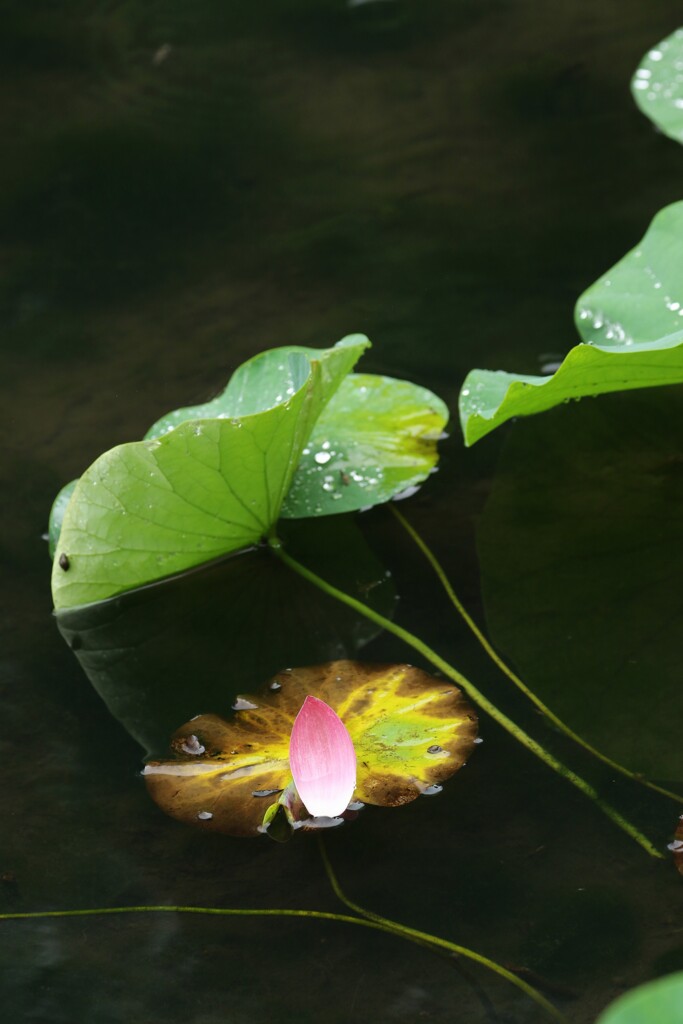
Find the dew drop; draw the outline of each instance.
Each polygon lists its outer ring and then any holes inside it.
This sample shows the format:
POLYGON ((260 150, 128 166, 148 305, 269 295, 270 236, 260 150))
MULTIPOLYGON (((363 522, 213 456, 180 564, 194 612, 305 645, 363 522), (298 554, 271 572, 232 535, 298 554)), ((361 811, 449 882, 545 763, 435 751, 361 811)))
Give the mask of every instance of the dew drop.
POLYGON ((258 705, 251 702, 242 697, 238 697, 232 705, 232 709, 236 711, 249 710, 253 710, 258 708, 258 705))
POLYGON ((181 748, 185 753, 196 756, 200 755, 205 752, 205 746, 201 744, 197 736, 193 734, 185 738, 181 748))

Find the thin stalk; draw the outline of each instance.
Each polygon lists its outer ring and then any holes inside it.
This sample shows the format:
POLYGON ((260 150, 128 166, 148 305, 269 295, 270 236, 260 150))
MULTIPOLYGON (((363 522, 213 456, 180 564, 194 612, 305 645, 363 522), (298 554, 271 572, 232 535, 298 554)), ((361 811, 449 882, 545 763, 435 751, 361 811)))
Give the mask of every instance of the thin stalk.
POLYGON ((389 927, 399 934, 420 944, 438 948, 456 956, 465 958, 485 967, 506 980, 522 991, 555 1020, 566 1023, 566 1018, 539 992, 521 978, 492 960, 474 951, 444 939, 392 921, 363 907, 349 899, 342 890, 332 866, 322 837, 318 837, 321 856, 327 875, 334 893, 341 902, 356 914, 369 921, 389 927))
MULTIPOLYGON (((312 910, 292 909, 242 909, 173 905, 163 904, 46 911, 0 913, 0 921, 13 920, 38 920, 50 918, 75 918, 143 913, 164 913, 243 917, 283 917, 325 920, 354 925, 396 936, 421 946, 436 947, 470 957, 504 977, 532 998, 558 1021, 565 1022, 565 1018, 531 986, 510 972, 484 957, 436 937, 425 934, 360 909, 361 916, 357 916, 312 910)), ((336 884, 336 879, 329 866, 328 875, 334 888, 336 884)), ((341 900, 351 906, 342 895, 341 900)))
POLYGON ((599 796, 595 788, 561 762, 518 726, 485 697, 473 684, 418 637, 393 622, 360 601, 335 587, 298 562, 286 552, 277 537, 271 537, 268 542, 274 554, 290 568, 319 589, 352 608, 400 639, 452 680, 500 725, 541 760, 592 800, 610 820, 632 838, 653 858, 663 859, 663 855, 637 827, 626 819, 614 808, 599 796))
POLYGON ((391 503, 390 507, 394 516, 413 540, 432 567, 452 604, 485 651, 503 674, 507 676, 513 683, 543 714, 559 730, 581 747, 615 771, 630 779, 650 789, 679 803, 683 803, 683 796, 658 785, 645 778, 642 774, 633 771, 613 760, 595 748, 582 737, 576 733, 549 708, 540 699, 502 659, 471 617, 458 598, 439 561, 423 539, 395 506, 391 503))

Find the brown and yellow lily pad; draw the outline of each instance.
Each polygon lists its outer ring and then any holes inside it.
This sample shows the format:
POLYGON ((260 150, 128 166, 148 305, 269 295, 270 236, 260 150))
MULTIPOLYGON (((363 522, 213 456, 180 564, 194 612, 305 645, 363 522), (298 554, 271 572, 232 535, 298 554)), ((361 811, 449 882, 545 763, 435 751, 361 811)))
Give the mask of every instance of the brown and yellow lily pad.
POLYGON ((289 761, 289 742, 293 723, 307 695, 318 697, 331 707, 344 722, 354 743, 357 759, 357 779, 354 801, 396 808, 439 786, 465 763, 476 739, 477 723, 475 712, 457 687, 408 665, 375 665, 350 661, 337 661, 312 667, 284 670, 274 677, 259 695, 238 697, 233 720, 214 715, 201 715, 181 727, 172 738, 172 760, 147 764, 144 774, 149 793, 164 811, 179 820, 235 836, 257 835, 269 808, 292 783, 289 761))

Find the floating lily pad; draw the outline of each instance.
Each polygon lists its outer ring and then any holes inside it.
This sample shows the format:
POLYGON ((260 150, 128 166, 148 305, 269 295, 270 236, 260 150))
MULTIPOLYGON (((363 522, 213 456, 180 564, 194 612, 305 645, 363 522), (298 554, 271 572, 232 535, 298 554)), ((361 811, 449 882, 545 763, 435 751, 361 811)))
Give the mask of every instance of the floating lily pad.
POLYGON ((683 29, 679 29, 651 49, 642 60, 632 79, 631 86, 635 101, 643 113, 664 133, 679 143, 683 142, 683 29))
POLYGON ((258 695, 243 695, 238 698, 232 721, 214 714, 202 715, 181 727, 172 740, 173 759, 148 764, 144 770, 148 791, 165 812, 182 821, 232 835, 248 836, 257 834, 267 812, 292 782, 289 764, 289 742, 293 723, 308 694, 320 698, 335 711, 351 734, 357 757, 357 782, 353 800, 385 807, 398 807, 439 786, 465 763, 475 741, 477 725, 474 711, 456 687, 407 665, 374 665, 348 661, 339 661, 312 667, 279 672, 258 695))
POLYGON ((664 208, 657 214, 640 244, 605 274, 579 298, 576 309, 576 325, 585 343, 572 348, 553 376, 546 377, 476 369, 468 374, 460 394, 460 418, 466 445, 470 445, 512 417, 536 414, 569 400, 611 392, 683 382, 683 288, 680 283, 683 263, 683 201, 664 208))
POLYGON ((683 971, 678 973, 650 982, 626 993, 609 1006, 599 1017, 596 1024, 676 1024, 683 1019, 683 971))

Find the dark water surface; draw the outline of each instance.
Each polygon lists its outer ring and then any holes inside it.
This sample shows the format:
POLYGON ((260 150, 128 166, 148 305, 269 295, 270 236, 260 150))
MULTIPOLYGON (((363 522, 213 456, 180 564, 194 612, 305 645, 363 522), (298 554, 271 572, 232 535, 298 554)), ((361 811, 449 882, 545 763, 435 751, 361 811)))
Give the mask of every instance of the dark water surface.
MULTIPOLYGON (((579 293, 639 239, 655 211, 683 195, 683 152, 634 110, 627 83, 642 53, 678 26, 679 8, 670 0, 570 3, 440 0, 346 6, 340 0, 36 2, 1 3, 0 319, 3 357, 2 650, 0 657, 3 765, 0 897, 5 911, 154 903, 337 909, 314 843, 299 835, 288 846, 202 835, 165 818, 147 797, 139 776, 142 751, 101 703, 51 619, 48 558, 42 538, 53 494, 109 446, 139 437, 163 411, 212 397, 239 362, 265 347, 292 342, 324 346, 355 330, 375 342, 362 368, 411 378, 437 391, 454 406, 463 375, 474 365, 531 372, 576 341, 571 310, 579 293)), ((461 596, 535 688, 589 738, 628 763, 681 787, 679 664, 683 395, 676 389, 582 402, 506 428, 466 453, 455 424, 437 476, 403 509, 439 553, 461 596)), ((348 894, 371 908, 528 970, 575 1024, 588 1024, 611 998, 640 981, 683 966, 679 879, 669 863, 654 863, 590 804, 482 716, 483 746, 439 796, 396 810, 371 810, 328 837, 330 854, 348 894)), ((224 1024, 388 1022, 520 1023, 542 1020, 539 1010, 502 981, 401 941, 341 924, 149 915, 0 923, 3 1019, 41 1024, 224 1024)), ((177 643, 172 655, 135 662, 153 691, 184 707, 209 692, 225 711, 251 675, 281 668, 280 657, 318 660, 325 638, 317 594, 289 601, 279 582, 265 581, 267 616, 256 585, 244 586, 233 631, 214 576, 200 616, 191 586, 151 619, 177 643), (300 612, 298 624, 277 630, 278 609, 300 612)), ((664 850, 680 809, 596 768, 548 729, 499 678, 446 605, 436 582, 386 511, 360 517, 367 539, 393 575, 401 599, 397 614, 547 744, 578 766, 664 850)), ((363 649, 367 660, 412 660, 400 642, 382 636, 363 649)), ((344 653, 349 624, 331 627, 333 651, 344 653)), ((316 543, 335 549, 334 531, 316 543)))

